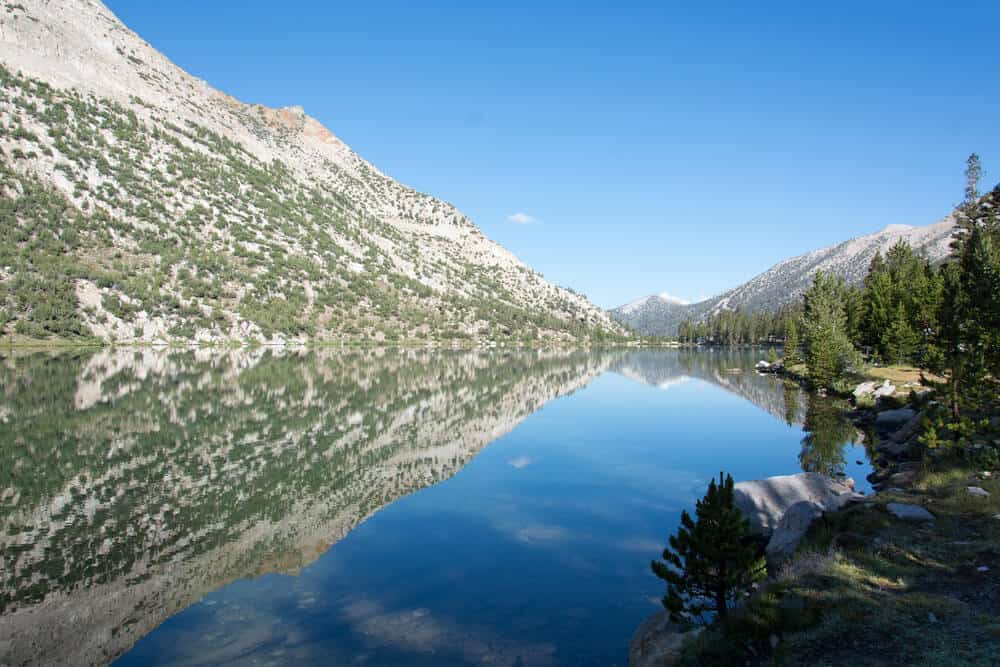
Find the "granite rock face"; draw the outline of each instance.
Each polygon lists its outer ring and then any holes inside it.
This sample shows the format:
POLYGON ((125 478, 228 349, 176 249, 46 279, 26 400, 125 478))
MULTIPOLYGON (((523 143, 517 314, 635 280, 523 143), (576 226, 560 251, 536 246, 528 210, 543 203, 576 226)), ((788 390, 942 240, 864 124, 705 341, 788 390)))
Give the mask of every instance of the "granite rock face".
POLYGON ((772 535, 786 513, 793 505, 804 501, 815 504, 821 511, 835 511, 860 495, 854 493, 849 486, 841 482, 817 473, 801 473, 736 483, 734 489, 734 504, 749 520, 752 533, 768 537, 772 535))
POLYGON ((784 514, 776 527, 766 548, 766 554, 768 562, 775 562, 783 560, 791 555, 812 523, 823 515, 823 510, 818 504, 811 501, 801 501, 792 505, 784 514))

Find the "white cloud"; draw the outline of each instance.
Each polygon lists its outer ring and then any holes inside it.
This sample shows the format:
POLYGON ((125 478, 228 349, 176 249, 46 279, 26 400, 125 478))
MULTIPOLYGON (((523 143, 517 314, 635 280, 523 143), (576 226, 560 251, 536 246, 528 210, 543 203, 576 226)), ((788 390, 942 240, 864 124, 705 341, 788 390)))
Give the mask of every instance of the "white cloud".
POLYGON ((561 526, 555 525, 533 524, 519 529, 515 534, 515 539, 522 542, 528 543, 551 542, 560 542, 567 541, 571 536, 570 532, 561 526))
POLYGON ((533 463, 533 461, 531 458, 524 456, 520 456, 508 461, 508 464, 516 469, 522 469, 533 463))
POLYGON ((532 216, 522 212, 517 212, 507 217, 507 221, 516 224, 522 225, 537 222, 537 220, 532 216))

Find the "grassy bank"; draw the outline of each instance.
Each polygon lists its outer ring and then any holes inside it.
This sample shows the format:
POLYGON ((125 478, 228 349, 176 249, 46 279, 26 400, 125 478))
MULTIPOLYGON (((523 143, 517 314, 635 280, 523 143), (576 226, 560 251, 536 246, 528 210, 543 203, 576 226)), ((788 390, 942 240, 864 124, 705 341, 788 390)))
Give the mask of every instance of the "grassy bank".
POLYGON ((1000 479, 982 479, 981 473, 952 460, 922 471, 910 490, 878 494, 864 502, 824 516, 810 530, 793 559, 723 628, 713 628, 691 643, 681 664, 875 665, 892 664, 937 665, 997 665, 1000 656, 1000 479), (934 521, 910 521, 897 518, 885 508, 890 502, 922 506, 935 515, 934 521), (966 486, 977 485, 992 495, 984 498, 968 494, 966 486))
MULTIPOLYGON (((813 524, 793 556, 724 625, 711 627, 687 646, 680 664, 701 665, 755 664, 760 665, 1000 665, 1000 471, 973 467, 961 446, 933 453, 915 451, 910 462, 886 461, 870 448, 872 462, 892 470, 915 470, 915 475, 840 511, 826 514, 813 524), (889 504, 903 504, 928 510, 933 520, 901 519, 890 511, 889 504), (968 487, 977 487, 989 495, 970 493, 968 487)), ((906 403, 912 390, 920 389, 920 370, 901 366, 865 368, 846 384, 890 380, 900 391, 880 406, 882 410, 906 403)), ((872 423, 872 413, 862 410, 852 413, 859 428, 872 423)), ((785 375, 806 382, 803 368, 791 367, 785 375)), ((1000 431, 984 437, 997 440, 1000 431)))

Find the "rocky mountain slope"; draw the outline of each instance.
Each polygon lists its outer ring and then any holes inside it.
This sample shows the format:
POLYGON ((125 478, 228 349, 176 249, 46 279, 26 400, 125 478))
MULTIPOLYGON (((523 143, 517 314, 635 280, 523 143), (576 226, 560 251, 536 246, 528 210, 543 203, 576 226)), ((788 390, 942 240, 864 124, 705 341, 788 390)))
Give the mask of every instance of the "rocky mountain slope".
POLYGON ((720 295, 692 304, 681 304, 650 296, 609 311, 611 317, 643 334, 668 336, 676 334, 678 325, 684 320, 698 320, 725 309, 742 309, 750 312, 772 310, 799 299, 817 272, 835 273, 851 285, 861 284, 867 272, 871 260, 877 251, 884 253, 901 239, 935 263, 947 256, 955 221, 949 216, 929 226, 891 225, 876 233, 853 239, 782 261, 749 281, 720 295))
POLYGON ((665 298, 660 295, 650 295, 625 304, 609 311, 609 315, 617 321, 640 333, 648 335, 664 335, 655 332, 668 330, 672 327, 675 331, 679 322, 686 318, 692 304, 665 298))
POLYGON ((0 286, 0 332, 33 338, 90 336, 123 341, 252 339, 276 341, 307 338, 441 341, 451 339, 594 340, 621 332, 617 325, 583 297, 552 285, 482 233, 455 207, 402 185, 377 170, 298 107, 272 109, 235 100, 180 70, 125 26, 98 0, 0 0, 0 286))

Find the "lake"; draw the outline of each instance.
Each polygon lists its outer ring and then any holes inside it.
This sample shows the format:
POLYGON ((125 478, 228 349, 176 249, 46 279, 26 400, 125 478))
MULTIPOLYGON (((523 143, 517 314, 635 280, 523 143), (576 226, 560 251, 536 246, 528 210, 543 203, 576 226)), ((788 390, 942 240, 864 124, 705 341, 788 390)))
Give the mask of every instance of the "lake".
POLYGON ((808 470, 848 474, 866 491, 867 456, 834 405, 753 370, 761 351, 715 350, 508 351, 470 352, 395 350, 106 350, 5 355, 0 373, 0 664, 247 665, 623 665, 632 630, 658 607, 663 585, 648 570, 680 519, 721 469, 739 481, 808 470))

